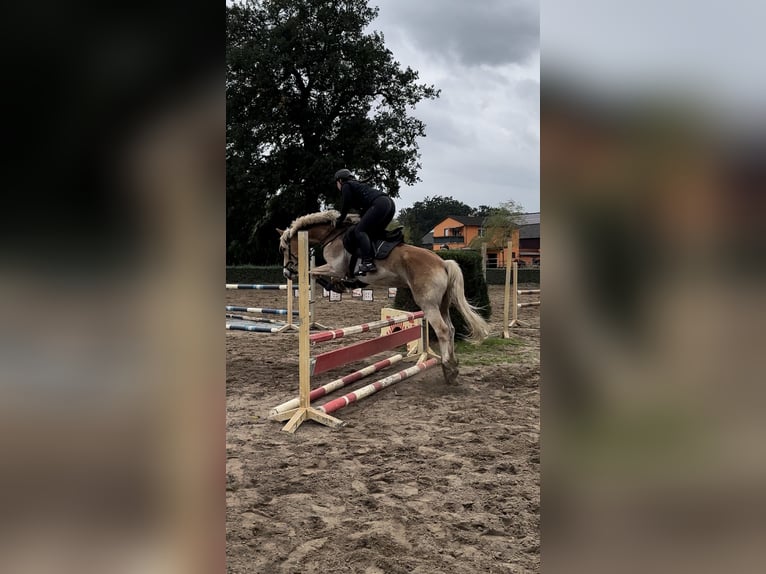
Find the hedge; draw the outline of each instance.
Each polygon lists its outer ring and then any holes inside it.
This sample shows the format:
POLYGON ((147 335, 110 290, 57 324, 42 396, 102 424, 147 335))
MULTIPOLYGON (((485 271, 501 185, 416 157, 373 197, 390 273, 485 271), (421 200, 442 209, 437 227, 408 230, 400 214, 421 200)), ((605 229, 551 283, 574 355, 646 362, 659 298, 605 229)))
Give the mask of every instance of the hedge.
MULTIPOLYGON (((524 267, 518 269, 518 280, 520 284, 540 284, 540 267, 524 267)), ((501 285, 505 283, 506 269, 504 268, 489 268, 487 271, 487 284, 496 285, 501 285)))

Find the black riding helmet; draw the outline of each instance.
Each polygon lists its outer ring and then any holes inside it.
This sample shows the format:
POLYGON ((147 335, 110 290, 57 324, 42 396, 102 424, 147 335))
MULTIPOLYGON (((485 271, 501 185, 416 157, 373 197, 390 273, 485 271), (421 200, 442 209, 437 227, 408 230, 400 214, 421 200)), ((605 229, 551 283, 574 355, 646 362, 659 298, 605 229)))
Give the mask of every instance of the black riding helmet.
POLYGON ((344 168, 339 170, 335 173, 335 181, 340 180, 345 181, 350 179, 354 179, 352 174, 349 170, 344 168))

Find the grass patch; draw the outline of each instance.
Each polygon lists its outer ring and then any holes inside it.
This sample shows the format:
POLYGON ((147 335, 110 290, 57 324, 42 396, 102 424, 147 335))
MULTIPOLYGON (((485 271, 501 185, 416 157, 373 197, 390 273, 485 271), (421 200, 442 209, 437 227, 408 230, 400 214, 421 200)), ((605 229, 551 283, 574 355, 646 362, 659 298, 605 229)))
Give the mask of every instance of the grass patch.
POLYGON ((481 344, 477 345, 464 341, 456 341, 456 353, 461 363, 468 366, 476 366, 502 364, 520 363, 526 361, 526 353, 520 351, 524 346, 523 341, 515 338, 507 339, 496 337, 490 337, 481 344))

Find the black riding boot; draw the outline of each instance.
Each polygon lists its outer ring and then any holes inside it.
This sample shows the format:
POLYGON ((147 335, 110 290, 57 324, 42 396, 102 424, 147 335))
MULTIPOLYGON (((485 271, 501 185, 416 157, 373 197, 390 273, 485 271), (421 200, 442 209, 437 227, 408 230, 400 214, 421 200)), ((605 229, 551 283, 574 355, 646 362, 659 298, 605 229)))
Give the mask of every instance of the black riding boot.
POLYGON ((359 276, 365 276, 368 272, 372 272, 376 271, 376 267, 373 258, 366 258, 361 261, 359 268, 354 275, 359 276))
POLYGON ((368 234, 364 232, 357 232, 356 237, 360 253, 362 255, 359 267, 355 274, 357 276, 363 276, 370 272, 376 271, 376 267, 372 255, 374 252, 371 240, 368 234))

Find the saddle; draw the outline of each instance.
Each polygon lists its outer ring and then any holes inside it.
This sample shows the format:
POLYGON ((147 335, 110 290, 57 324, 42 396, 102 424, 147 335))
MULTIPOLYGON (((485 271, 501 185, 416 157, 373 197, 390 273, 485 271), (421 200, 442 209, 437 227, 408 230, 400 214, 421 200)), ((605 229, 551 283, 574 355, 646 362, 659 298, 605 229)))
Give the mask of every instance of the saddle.
MULTIPOLYGON (((382 260, 387 258, 396 246, 404 242, 403 225, 390 230, 386 230, 384 235, 377 237, 371 237, 374 255, 374 259, 378 260, 382 260)), ((360 256, 353 231, 356 225, 352 225, 346 231, 343 236, 342 240, 344 248, 351 254, 351 259, 349 265, 349 276, 353 278, 359 262, 360 256)), ((360 285, 354 286, 363 286, 367 285, 357 279, 353 280, 360 285)))

